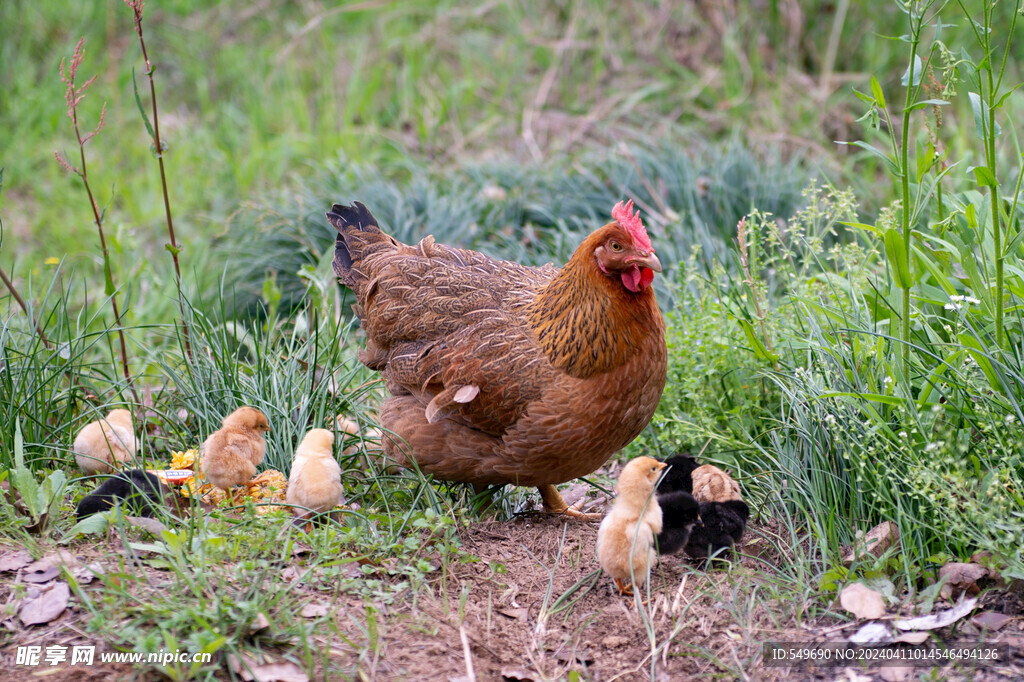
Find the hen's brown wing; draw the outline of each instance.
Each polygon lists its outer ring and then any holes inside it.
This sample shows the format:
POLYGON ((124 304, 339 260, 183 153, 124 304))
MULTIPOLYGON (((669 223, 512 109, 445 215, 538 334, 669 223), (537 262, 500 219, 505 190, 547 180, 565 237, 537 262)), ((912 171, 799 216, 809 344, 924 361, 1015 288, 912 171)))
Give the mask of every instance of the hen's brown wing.
POLYGON ((559 272, 553 267, 534 268, 491 258, 478 252, 439 245, 429 235, 416 246, 403 245, 381 231, 365 207, 357 203, 355 207, 335 207, 328 216, 339 231, 334 270, 357 293, 356 311, 367 334, 367 348, 360 357, 367 366, 382 371, 393 395, 412 394, 424 405, 430 422, 445 418, 500 437, 540 395, 542 388, 554 379, 555 372, 527 326, 526 309, 540 288, 559 272))

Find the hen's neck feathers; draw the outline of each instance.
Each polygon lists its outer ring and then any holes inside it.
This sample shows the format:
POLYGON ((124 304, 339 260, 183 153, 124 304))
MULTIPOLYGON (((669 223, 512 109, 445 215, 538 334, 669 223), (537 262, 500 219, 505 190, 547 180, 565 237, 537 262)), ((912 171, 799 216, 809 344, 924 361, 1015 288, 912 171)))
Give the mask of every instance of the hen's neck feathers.
POLYGON ((654 335, 663 334, 664 324, 652 286, 636 293, 628 291, 618 278, 610 277, 601 271, 594 257, 594 249, 605 239, 605 227, 596 231, 583 241, 567 264, 559 271, 558 275, 541 290, 528 308, 529 321, 545 354, 553 365, 574 377, 584 379, 608 372, 624 364, 637 353, 645 350, 644 341, 654 335))

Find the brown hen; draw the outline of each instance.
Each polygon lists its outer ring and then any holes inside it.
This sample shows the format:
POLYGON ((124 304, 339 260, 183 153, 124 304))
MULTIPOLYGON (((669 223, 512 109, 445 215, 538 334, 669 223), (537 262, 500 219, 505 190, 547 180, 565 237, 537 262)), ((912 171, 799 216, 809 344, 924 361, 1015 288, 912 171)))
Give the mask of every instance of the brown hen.
POLYGON ((568 509, 554 485, 591 473, 642 432, 658 405, 666 379, 665 325, 650 283, 661 267, 632 202, 613 208, 614 220, 587 236, 564 267, 530 267, 438 244, 428 235, 417 246, 404 245, 382 231, 364 204, 334 205, 327 217, 338 232, 333 266, 336 274, 356 294, 354 309, 366 333, 367 347, 359 356, 368 367, 380 371, 392 396, 382 405, 381 426, 398 437, 385 440, 385 454, 398 463, 444 480, 471 483, 478 491, 488 485, 507 484, 539 487, 546 511, 577 513, 568 509))

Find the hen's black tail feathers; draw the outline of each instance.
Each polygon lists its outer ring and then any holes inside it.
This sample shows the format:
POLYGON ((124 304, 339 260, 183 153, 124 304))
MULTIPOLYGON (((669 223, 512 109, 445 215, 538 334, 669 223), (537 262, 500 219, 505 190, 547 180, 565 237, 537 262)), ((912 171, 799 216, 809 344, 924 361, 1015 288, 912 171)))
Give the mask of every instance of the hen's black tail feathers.
POLYGON ((350 205, 334 204, 331 209, 326 215, 331 224, 339 231, 336 240, 335 253, 332 265, 335 274, 348 283, 348 275, 353 263, 353 259, 349 244, 346 237, 350 230, 366 231, 373 229, 380 230, 377 222, 365 205, 357 201, 350 205))

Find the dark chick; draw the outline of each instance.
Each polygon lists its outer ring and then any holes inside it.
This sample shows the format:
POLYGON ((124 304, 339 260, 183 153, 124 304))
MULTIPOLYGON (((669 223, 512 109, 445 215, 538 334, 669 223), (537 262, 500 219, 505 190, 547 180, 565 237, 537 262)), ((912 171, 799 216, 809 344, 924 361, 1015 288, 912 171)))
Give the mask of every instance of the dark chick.
POLYGON ((126 512, 134 515, 150 517, 154 515, 157 507, 162 505, 162 487, 158 477, 143 470, 134 469, 122 472, 107 479, 91 494, 83 498, 78 504, 76 515, 79 520, 100 512, 106 511, 121 502, 126 512))
POLYGON ((667 493, 681 491, 692 494, 692 472, 700 466, 692 455, 685 453, 667 458, 664 462, 669 468, 662 478, 659 484, 659 493, 667 493))
POLYGON ((661 493, 657 496, 658 503, 662 510, 663 522, 662 529, 657 538, 658 553, 663 554, 669 554, 677 552, 686 547, 695 525, 699 525, 702 506, 688 493, 682 490, 676 490, 671 492, 661 493))
MULTIPOLYGON (((704 502, 699 505, 701 522, 693 527, 685 544, 687 554, 694 558, 704 558, 715 555, 724 549, 732 548, 742 537, 749 515, 749 506, 741 500, 729 500, 722 502, 704 502)), ((662 503, 663 511, 666 507, 662 503)))

